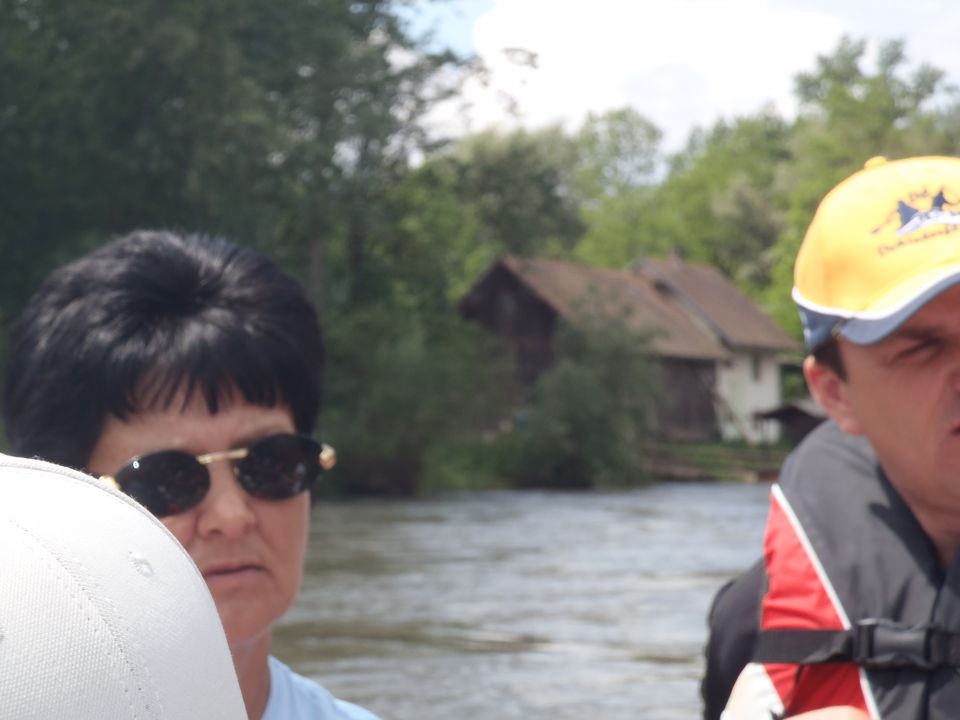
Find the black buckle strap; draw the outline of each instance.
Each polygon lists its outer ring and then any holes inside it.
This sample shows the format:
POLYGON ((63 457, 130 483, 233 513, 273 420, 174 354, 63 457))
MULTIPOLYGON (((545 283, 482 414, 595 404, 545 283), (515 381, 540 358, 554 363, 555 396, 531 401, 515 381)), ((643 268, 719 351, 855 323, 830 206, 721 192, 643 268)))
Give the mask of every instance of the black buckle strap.
POLYGON ((801 630, 779 629, 777 630, 762 630, 757 638, 757 642, 753 655, 754 662, 765 663, 792 663, 798 665, 815 665, 832 662, 853 662, 853 635, 845 630, 801 630))
POLYGON ((960 667, 960 634, 929 625, 909 626, 882 619, 869 618, 859 621, 850 631, 778 629, 762 631, 758 638, 754 661, 764 663, 819 664, 826 663, 851 662, 868 669, 916 668, 929 671, 944 666, 960 667))
POLYGON ((853 663, 869 669, 879 669, 912 667, 930 671, 943 663, 933 658, 931 654, 932 645, 931 641, 935 628, 928 626, 906 626, 897 624, 891 621, 878 619, 863 619, 853 629, 854 638, 853 647, 853 663))
POLYGON ((847 631, 784 629, 762 630, 757 639, 753 658, 755 662, 766 663, 817 664, 836 662, 852 662, 853 653, 853 636, 847 631))
POLYGON ((960 633, 948 631, 934 627, 929 630, 928 645, 929 657, 934 666, 941 666, 960 667, 960 633))

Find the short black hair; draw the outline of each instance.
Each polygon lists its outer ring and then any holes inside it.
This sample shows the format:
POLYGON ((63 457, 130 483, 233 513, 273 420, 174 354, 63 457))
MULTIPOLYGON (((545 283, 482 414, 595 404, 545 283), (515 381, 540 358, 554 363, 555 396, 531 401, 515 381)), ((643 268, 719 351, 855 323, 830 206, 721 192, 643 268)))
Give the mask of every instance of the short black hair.
POLYGON ((839 346, 839 340, 832 338, 816 347, 811 353, 817 362, 833 371, 840 380, 846 381, 846 372, 839 346))
POLYGON ((137 230, 51 273, 9 331, 3 413, 12 452, 83 469, 110 414, 122 419, 147 409, 169 407, 181 389, 188 399, 200 392, 212 414, 236 391, 248 402, 268 407, 283 404, 290 408, 297 431, 312 434, 321 402, 324 349, 317 313, 303 287, 263 254, 221 238, 137 230))

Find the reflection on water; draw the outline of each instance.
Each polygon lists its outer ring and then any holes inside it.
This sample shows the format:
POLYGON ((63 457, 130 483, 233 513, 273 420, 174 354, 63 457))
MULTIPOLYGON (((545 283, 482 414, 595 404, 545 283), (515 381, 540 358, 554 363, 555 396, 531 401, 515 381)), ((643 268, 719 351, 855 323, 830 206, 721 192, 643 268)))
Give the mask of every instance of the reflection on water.
POLYGON ((387 720, 506 720, 515 718, 560 720, 692 719, 700 716, 698 688, 706 613, 711 596, 723 580, 748 566, 759 554, 768 487, 736 484, 665 484, 648 489, 618 493, 577 494, 497 492, 422 501, 368 501, 316 506, 306 578, 300 600, 277 630, 274 652, 302 673, 317 679, 339 696, 369 707, 387 720))

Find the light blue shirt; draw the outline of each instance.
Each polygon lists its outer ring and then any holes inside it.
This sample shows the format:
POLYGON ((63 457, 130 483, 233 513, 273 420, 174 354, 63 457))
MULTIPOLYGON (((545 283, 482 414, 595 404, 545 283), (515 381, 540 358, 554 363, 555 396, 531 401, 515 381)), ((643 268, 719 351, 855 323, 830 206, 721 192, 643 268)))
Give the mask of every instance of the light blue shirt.
POLYGON ((268 660, 270 675, 270 692, 266 707, 261 720, 379 720, 375 715, 356 705, 335 698, 319 684, 295 673, 287 666, 272 656, 268 660))

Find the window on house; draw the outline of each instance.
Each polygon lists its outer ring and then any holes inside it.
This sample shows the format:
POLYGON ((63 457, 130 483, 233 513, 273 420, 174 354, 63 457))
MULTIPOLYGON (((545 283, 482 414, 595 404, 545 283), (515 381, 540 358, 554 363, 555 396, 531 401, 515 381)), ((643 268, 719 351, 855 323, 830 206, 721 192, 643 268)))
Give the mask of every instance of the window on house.
POLYGON ((755 353, 751 357, 751 362, 752 378, 755 382, 760 381, 762 373, 762 360, 760 355, 755 353))

